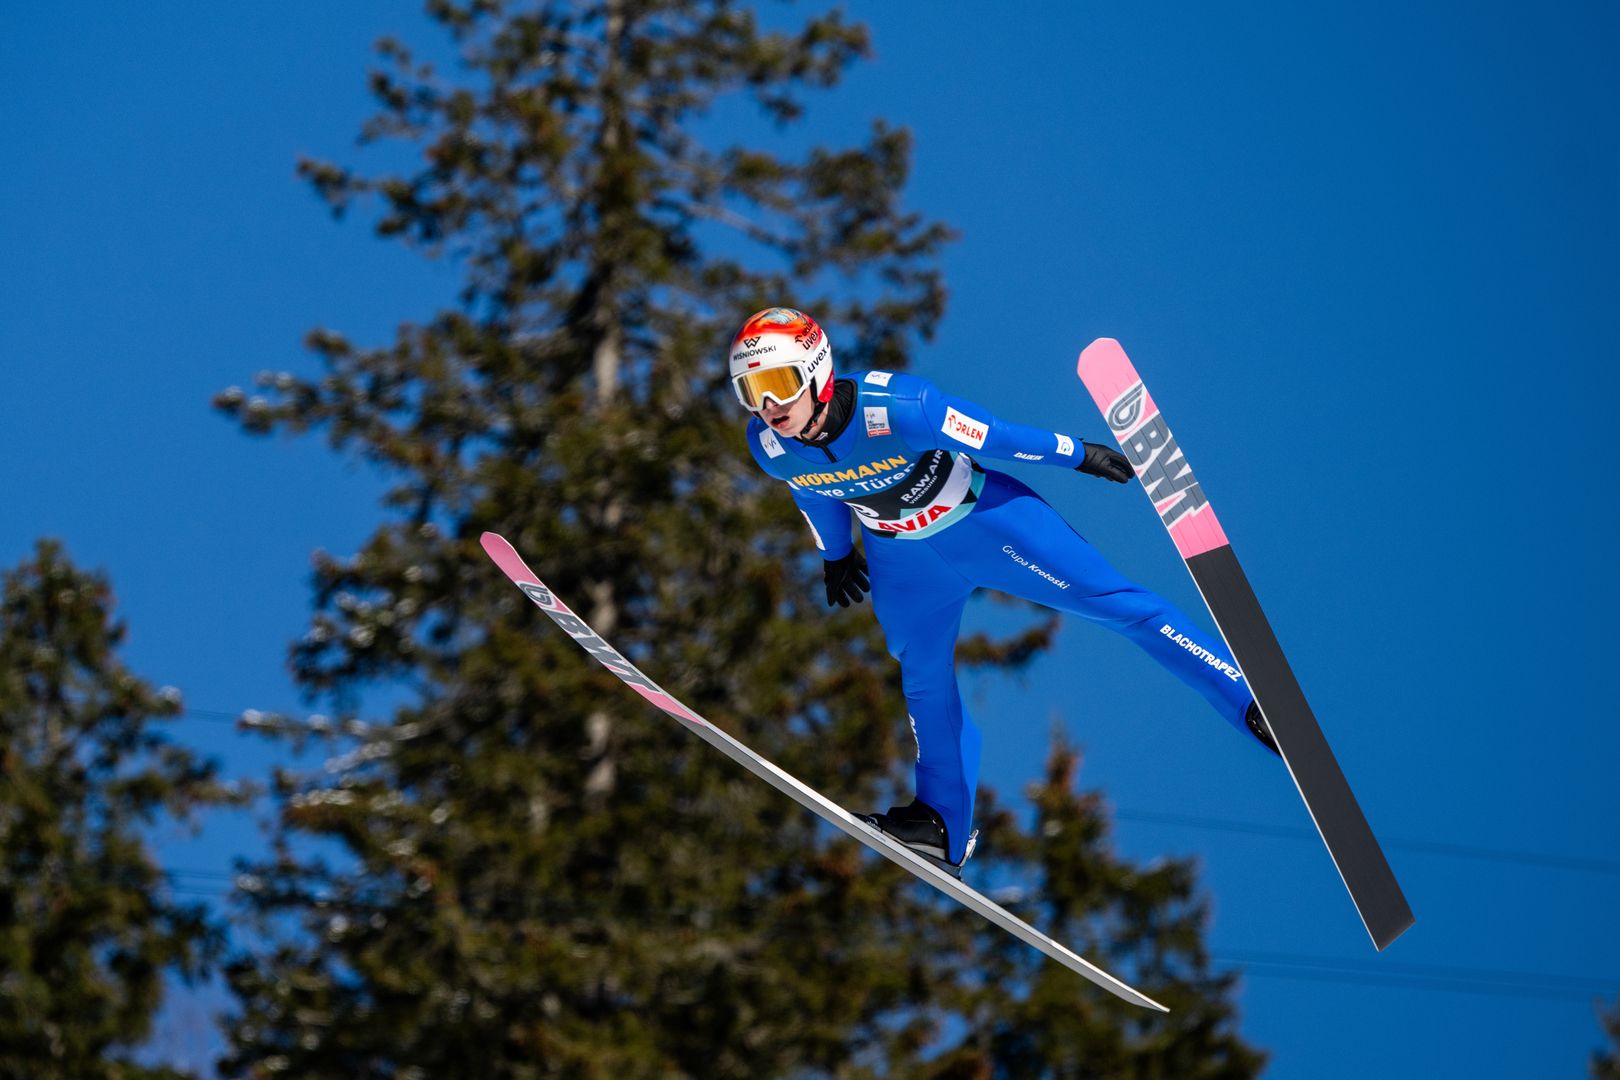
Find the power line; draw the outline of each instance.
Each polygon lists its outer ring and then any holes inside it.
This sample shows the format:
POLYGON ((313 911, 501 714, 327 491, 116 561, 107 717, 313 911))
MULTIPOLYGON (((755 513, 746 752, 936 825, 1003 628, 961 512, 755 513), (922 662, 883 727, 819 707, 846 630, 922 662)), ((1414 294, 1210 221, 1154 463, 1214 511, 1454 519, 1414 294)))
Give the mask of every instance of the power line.
POLYGON ((169 868, 164 870, 164 873, 172 877, 180 877, 203 878, 224 881, 233 881, 240 875, 230 872, 197 869, 169 868))
POLYGON ((185 708, 179 715, 189 718, 215 722, 225 722, 235 725, 241 717, 242 712, 229 712, 220 710, 185 708))
POLYGON ((1549 1000, 1576 1000, 1589 1001, 1595 998, 1607 999, 1615 996, 1615 986, 1593 991, 1551 990, 1535 987, 1517 987, 1494 984, 1475 984, 1462 981, 1438 981, 1403 977, 1389 978, 1369 974, 1325 972, 1250 964, 1240 969, 1240 974, 1249 977, 1388 987, 1429 992, 1479 994, 1492 996, 1549 1000))
MULTIPOLYGON (((1554 867, 1615 874, 1620 874, 1620 860, 1498 849, 1436 841, 1386 836, 1382 842, 1387 846, 1459 858, 1554 867)), ((1317 834, 1306 829, 1191 815, 1123 809, 1115 809, 1116 819, 1300 840, 1317 841, 1317 834)))
POLYGON ((1420 980, 1445 980, 1482 986, 1494 984, 1585 994, 1611 993, 1620 987, 1620 978, 1585 975, 1553 975, 1543 972, 1523 972, 1506 968, 1484 968, 1460 967, 1451 963, 1410 963, 1403 960, 1363 960, 1350 957, 1328 957, 1260 949, 1219 949, 1221 958, 1233 962, 1313 968, 1348 975, 1373 975, 1385 978, 1416 978, 1420 980))
POLYGON ((1589 1000, 1596 997, 1608 998, 1620 993, 1620 979, 1523 971, 1352 959, 1265 951, 1218 949, 1210 951, 1211 959, 1239 965, 1244 975, 1357 984, 1382 985, 1443 992, 1476 993, 1521 997, 1589 1000))
MULTIPOLYGON (((1370 960, 1262 950, 1214 948, 1208 953, 1213 961, 1234 966, 1238 974, 1252 977, 1395 987, 1414 990, 1560 1000, 1610 998, 1620 994, 1620 977, 1612 978, 1519 970, 1478 968, 1451 965, 1414 963, 1386 959, 1370 960)), ((209 879, 205 881, 173 881, 170 886, 184 896, 215 899, 239 875, 211 870, 175 868, 164 871, 172 878, 209 879)))
MULTIPOLYGON (((1443 841, 1391 836, 1382 838, 1385 846, 1447 857, 1565 869, 1620 875, 1620 860, 1583 856, 1494 848, 1443 841)), ((1307 829, 1186 814, 1116 808, 1112 816, 1120 820, 1316 842, 1318 835, 1307 829)), ((242 712, 186 708, 181 715, 202 720, 241 725, 242 712)))

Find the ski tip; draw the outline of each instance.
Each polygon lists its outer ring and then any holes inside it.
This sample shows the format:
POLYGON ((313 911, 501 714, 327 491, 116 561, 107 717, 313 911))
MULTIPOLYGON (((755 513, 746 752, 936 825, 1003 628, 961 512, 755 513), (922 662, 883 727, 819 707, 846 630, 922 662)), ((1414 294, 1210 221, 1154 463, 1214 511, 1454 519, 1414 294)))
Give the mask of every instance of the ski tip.
POLYGON ((512 581, 521 585, 525 582, 539 583, 539 579, 527 565, 515 549, 504 537, 492 532, 486 532, 481 535, 480 542, 485 552, 512 581))
POLYGON ((1077 361, 1077 374, 1084 378, 1088 362, 1095 362, 1105 356, 1111 356, 1115 354, 1124 354, 1119 342, 1115 339, 1107 337, 1100 337, 1082 350, 1077 361))

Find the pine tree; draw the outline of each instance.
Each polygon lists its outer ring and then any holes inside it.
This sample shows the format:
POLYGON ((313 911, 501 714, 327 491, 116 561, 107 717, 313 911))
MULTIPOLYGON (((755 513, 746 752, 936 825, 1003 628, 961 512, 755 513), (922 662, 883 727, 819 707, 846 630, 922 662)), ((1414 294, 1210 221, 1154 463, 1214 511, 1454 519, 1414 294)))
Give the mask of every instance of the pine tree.
POLYGON ((1593 1080, 1620 1080, 1620 999, 1617 999, 1613 1006, 1605 1012, 1600 1013, 1599 1020, 1608 1042, 1607 1047, 1592 1054, 1590 1061, 1590 1074, 1593 1080))
POLYGON ((1230 1001, 1235 975, 1212 975, 1202 939, 1208 908, 1195 894, 1194 867, 1189 860, 1160 859, 1146 870, 1123 861, 1109 848, 1107 816, 1099 793, 1076 790, 1080 756, 1059 732, 1054 732, 1043 778, 1025 791, 1036 810, 1032 828, 1023 834, 992 805, 985 809, 1001 873, 1017 884, 1007 906, 1146 991, 1171 1010, 1167 1016, 1150 1016, 1110 995, 1076 993, 1072 978, 1004 936, 978 927, 977 959, 983 980, 953 1003, 955 1011, 969 1019, 971 1028, 949 1060, 957 1075, 1030 1078, 1129 1077, 1139 1080, 1238 1080, 1258 1074, 1266 1058, 1237 1038, 1230 1001))
POLYGON ((0 840, 5 858, 0 873, 0 1076, 37 1080, 178 1077, 172 1069, 134 1065, 132 1051, 149 1036, 167 972, 195 978, 219 952, 223 937, 202 906, 175 899, 141 834, 158 820, 190 821, 202 809, 236 799, 211 765, 169 739, 157 726, 181 711, 178 692, 153 688, 123 667, 116 654, 126 631, 111 618, 112 590, 104 578, 75 569, 56 542, 40 541, 34 559, 5 574, 0 611, 0 840))
MULTIPOLYGON (((840 368, 899 367, 944 308, 935 257, 949 230, 902 208, 910 138, 881 122, 853 149, 808 148, 790 158, 739 145, 712 149, 693 132, 719 101, 743 94, 780 126, 798 119, 805 91, 831 85, 867 49, 866 33, 834 13, 808 18, 796 31, 762 31, 751 12, 721 0, 433 3, 428 10, 459 47, 454 80, 386 41, 372 85, 383 109, 365 131, 420 151, 418 171, 372 178, 328 162, 302 168, 336 213, 375 205, 377 232, 458 261, 467 282, 456 307, 369 350, 327 330, 310 335, 320 376, 262 375, 258 394, 227 390, 217 404, 251 433, 324 431, 334 448, 368 458, 392 476, 387 519, 354 557, 317 556, 313 623, 291 654, 303 690, 340 714, 336 723, 274 719, 282 738, 341 738, 345 749, 321 776, 277 775, 280 827, 276 857, 254 870, 242 901, 267 943, 235 958, 228 1074, 262 1076, 919 1076, 940 1065, 940 1039, 967 1007, 1002 1011, 1051 977, 1074 999, 1089 990, 987 940, 983 927, 862 852, 641 703, 554 631, 484 558, 476 539, 487 528, 506 534, 589 623, 678 696, 788 770, 854 807, 878 805, 908 784, 910 739, 896 671, 866 610, 829 616, 820 604, 820 565, 792 502, 749 461, 720 353, 742 315, 778 302, 812 311, 831 331, 840 368), (406 686, 414 699, 383 722, 357 719, 366 688, 406 686), (1002 964, 1010 982, 987 988, 983 963, 1002 964)), ((1027 662, 1051 637, 1050 618, 1010 642, 975 641, 967 658, 1002 665, 1027 662)), ((1175 1030, 1138 1017, 1138 1029, 1175 1043, 1175 1030)))

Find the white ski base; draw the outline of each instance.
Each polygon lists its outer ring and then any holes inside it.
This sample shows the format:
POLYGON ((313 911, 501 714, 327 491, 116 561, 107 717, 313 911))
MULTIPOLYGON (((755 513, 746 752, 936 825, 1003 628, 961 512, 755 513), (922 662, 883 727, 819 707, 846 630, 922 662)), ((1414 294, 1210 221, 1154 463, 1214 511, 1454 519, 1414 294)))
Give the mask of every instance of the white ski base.
POLYGON ((1134 1005, 1162 1012, 1169 1010, 1036 929, 959 880, 935 866, 763 758, 680 703, 621 656, 551 592, 503 537, 486 531, 480 540, 485 550, 508 577, 585 650, 638 693, 720 751, 837 828, 975 912, 1003 930, 1090 981, 1134 1005))

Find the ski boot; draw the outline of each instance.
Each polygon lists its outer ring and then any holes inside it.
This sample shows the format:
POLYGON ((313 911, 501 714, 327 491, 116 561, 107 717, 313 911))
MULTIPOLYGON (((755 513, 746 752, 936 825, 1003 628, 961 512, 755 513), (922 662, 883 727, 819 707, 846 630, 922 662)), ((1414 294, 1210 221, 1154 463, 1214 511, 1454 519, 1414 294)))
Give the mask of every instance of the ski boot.
POLYGON ((976 847, 977 829, 970 834, 961 863, 953 863, 948 860, 949 846, 946 826, 941 816, 930 806, 914 798, 910 805, 890 808, 887 812, 855 815, 861 820, 889 836, 939 868, 959 879, 962 875, 962 866, 976 847))
POLYGON ((1280 752, 1273 736, 1256 702, 1252 700, 1248 706, 1245 718, 1246 725, 1257 740, 1273 753, 1280 757, 1280 752))

